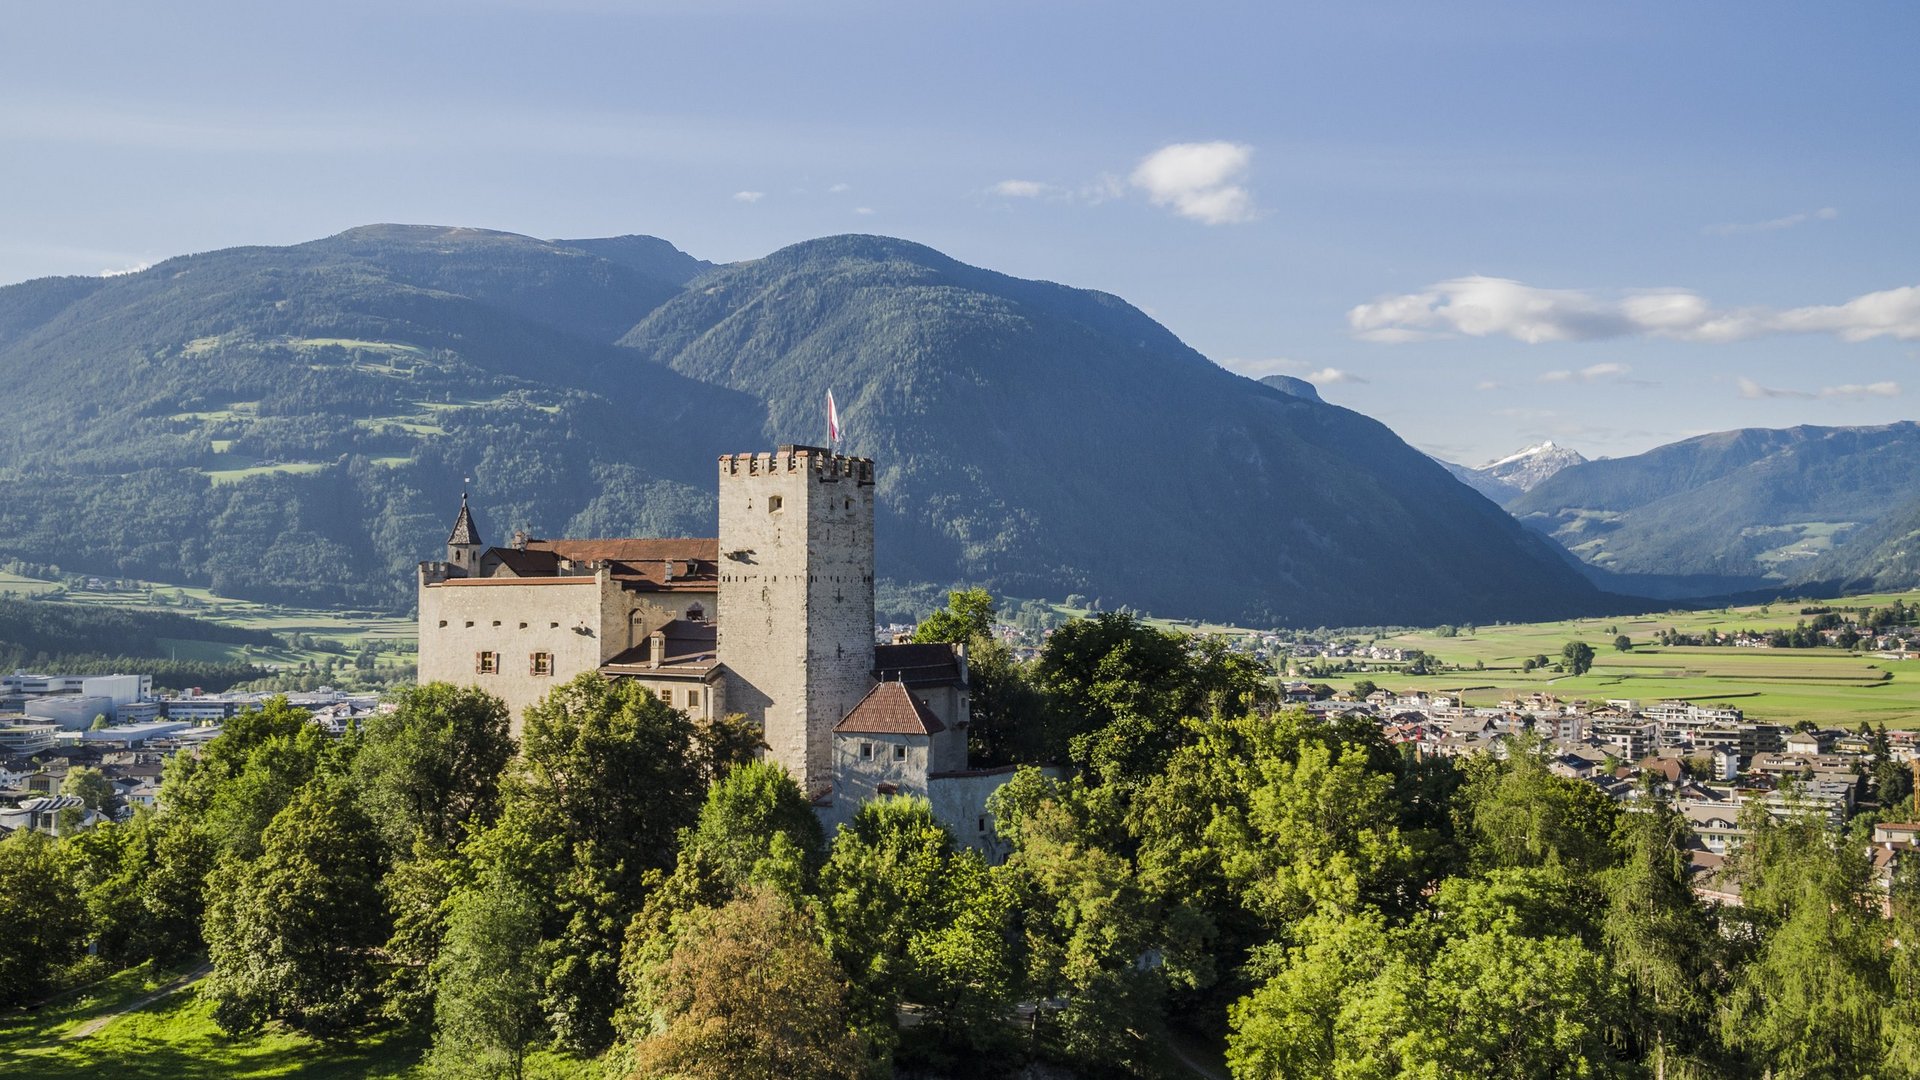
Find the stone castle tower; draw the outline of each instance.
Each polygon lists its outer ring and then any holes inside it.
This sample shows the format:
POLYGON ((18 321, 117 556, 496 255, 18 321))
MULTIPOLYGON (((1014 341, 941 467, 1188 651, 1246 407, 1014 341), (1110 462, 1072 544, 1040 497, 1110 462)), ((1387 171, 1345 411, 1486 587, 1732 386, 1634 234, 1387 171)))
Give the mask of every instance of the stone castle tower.
POLYGON ((719 622, 716 652, 725 669, 727 707, 762 723, 771 758, 784 764, 809 795, 827 788, 833 777, 833 728, 873 687, 875 605, 874 582, 874 468, 871 459, 848 457, 821 448, 788 445, 773 453, 723 455, 719 460, 719 622))

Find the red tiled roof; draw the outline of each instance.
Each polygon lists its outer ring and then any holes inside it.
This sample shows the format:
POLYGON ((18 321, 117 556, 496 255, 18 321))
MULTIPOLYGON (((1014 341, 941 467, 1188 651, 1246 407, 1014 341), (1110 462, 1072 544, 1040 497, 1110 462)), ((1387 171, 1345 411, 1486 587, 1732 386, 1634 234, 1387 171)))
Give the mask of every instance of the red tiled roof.
POLYGON ((835 733, 931 735, 945 730, 945 726, 918 697, 914 696, 904 684, 899 682, 880 682, 834 727, 835 733))
POLYGON ((540 577, 583 572, 589 564, 606 563, 613 579, 641 591, 714 591, 718 581, 718 540, 714 538, 618 538, 614 539, 527 539, 523 548, 495 548, 488 553, 515 574, 524 577, 540 577), (572 571, 561 568, 562 560, 574 564, 572 571))

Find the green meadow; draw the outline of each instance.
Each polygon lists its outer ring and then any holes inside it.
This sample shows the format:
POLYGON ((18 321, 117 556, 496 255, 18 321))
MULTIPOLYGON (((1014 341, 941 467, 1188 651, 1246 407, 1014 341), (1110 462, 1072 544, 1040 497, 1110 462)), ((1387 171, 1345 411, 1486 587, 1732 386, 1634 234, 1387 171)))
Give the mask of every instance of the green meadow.
MULTIPOLYGON (((249 1035, 230 1036, 214 1025, 210 1007, 193 984, 160 995, 177 984, 183 969, 159 969, 143 964, 57 998, 33 1010, 0 1013, 0 1075, 12 1080, 78 1080, 106 1076, 136 1080, 196 1080, 200 1078, 295 1078, 301 1080, 419 1077, 434 1075, 424 1064, 426 1040, 386 1032, 358 1033, 345 1040, 322 1041, 274 1025, 249 1035)), ((582 1061, 544 1051, 529 1057, 527 1080, 591 1079, 622 1074, 618 1061, 582 1061)))
POLYGON ((1741 707, 1750 719, 1791 724, 1804 719, 1831 726, 1853 726, 1864 720, 1893 727, 1920 727, 1920 660, 1888 660, 1872 654, 1831 649, 1763 649, 1656 645, 1655 636, 1663 629, 1689 634, 1787 628, 1806 618, 1799 610, 1811 606, 1870 608, 1889 604, 1897 597, 1911 603, 1920 601, 1920 591, 1819 600, 1795 600, 1723 609, 1478 627, 1393 634, 1376 639, 1383 645, 1421 650, 1461 669, 1423 676, 1406 675, 1399 665, 1370 662, 1374 670, 1324 679, 1338 687, 1366 678, 1385 688, 1460 692, 1471 705, 1487 705, 1536 691, 1564 698, 1631 699, 1646 703, 1670 698, 1741 707), (1522 662, 1543 653, 1556 662, 1564 644, 1584 640, 1597 651, 1594 669, 1579 678, 1543 669, 1524 673, 1522 662), (1616 651, 1612 640, 1622 634, 1635 642, 1632 651, 1616 651))

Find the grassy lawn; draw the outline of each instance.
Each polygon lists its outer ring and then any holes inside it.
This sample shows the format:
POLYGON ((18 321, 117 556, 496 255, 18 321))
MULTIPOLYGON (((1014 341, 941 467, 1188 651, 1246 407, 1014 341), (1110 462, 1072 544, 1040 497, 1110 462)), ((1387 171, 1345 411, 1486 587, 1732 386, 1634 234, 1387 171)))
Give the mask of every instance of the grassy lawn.
MULTIPOLYGON (((228 1036, 213 1023, 211 1006, 192 986, 111 1020, 90 1035, 77 1034, 85 1023, 131 1006, 170 982, 182 969, 156 971, 144 964, 30 1013, 0 1014, 0 1075, 12 1080, 74 1080, 104 1076, 158 1080, 181 1078, 386 1078, 430 1076, 422 1061, 429 1046, 423 1034, 386 1031, 365 1033, 334 1041, 318 1040, 274 1026, 246 1036, 228 1036)), ((583 1061, 543 1051, 529 1060, 527 1074, 534 1078, 596 1080, 621 1074, 619 1061, 583 1061)))
POLYGON ((251 477, 278 473, 291 474, 303 474, 316 472, 325 467, 325 463, 305 462, 287 462, 270 465, 261 465, 219 470, 202 470, 203 474, 215 485, 232 484, 251 477))

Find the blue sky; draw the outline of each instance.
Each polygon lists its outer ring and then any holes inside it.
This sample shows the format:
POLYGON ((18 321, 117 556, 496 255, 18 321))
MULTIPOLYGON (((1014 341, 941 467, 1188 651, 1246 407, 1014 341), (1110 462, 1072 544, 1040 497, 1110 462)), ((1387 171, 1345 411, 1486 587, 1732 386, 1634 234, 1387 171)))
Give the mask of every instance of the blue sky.
POLYGON ((1314 377, 1327 398, 1378 417, 1420 448, 1473 463, 1546 438, 1611 457, 1724 427, 1885 422, 1912 417, 1920 389, 1919 8, 1911 4, 992 4, 390 0, 362 4, 71 3, 16 6, 0 44, 0 280, 121 270, 190 250, 304 240, 375 220, 464 224, 556 237, 651 232, 709 260, 748 259, 809 236, 858 231, 907 236, 981 266, 1119 293, 1229 368, 1314 377))

